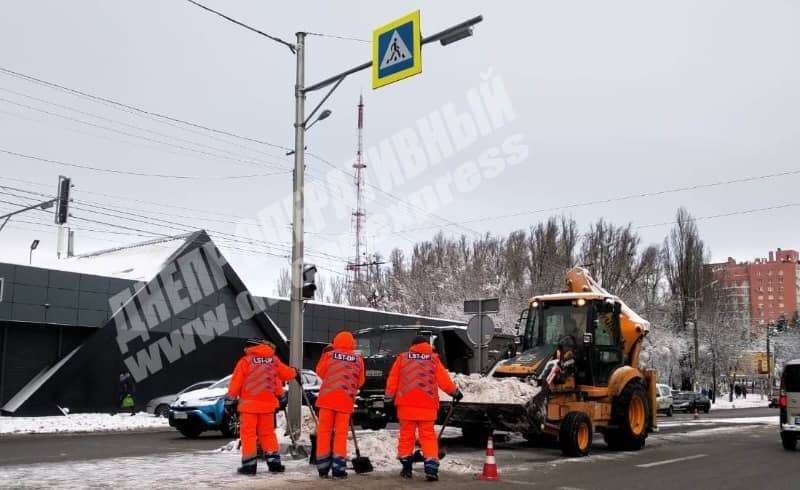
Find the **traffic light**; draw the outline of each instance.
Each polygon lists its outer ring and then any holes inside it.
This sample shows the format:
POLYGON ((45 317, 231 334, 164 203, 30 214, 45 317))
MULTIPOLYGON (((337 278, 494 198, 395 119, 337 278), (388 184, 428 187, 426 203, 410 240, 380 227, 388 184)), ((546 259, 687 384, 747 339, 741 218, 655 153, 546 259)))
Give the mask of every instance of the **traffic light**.
POLYGON ((317 272, 316 266, 312 264, 308 264, 303 266, 303 274, 302 299, 313 299, 317 287, 315 283, 315 276, 317 272))
POLYGON ((70 199, 70 195, 71 179, 67 177, 61 176, 59 178, 58 191, 58 195, 56 203, 55 219, 55 223, 61 225, 66 223, 68 218, 68 211, 70 199))

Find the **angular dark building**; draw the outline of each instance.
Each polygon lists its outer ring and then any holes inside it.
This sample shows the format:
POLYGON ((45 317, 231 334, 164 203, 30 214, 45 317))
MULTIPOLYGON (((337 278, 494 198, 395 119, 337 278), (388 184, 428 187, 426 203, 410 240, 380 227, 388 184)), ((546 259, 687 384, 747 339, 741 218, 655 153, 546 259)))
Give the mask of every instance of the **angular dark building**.
MULTIPOLYGON (((204 231, 64 259, 58 263, 58 270, 0 263, 0 410, 7 415, 57 414, 60 407, 68 407, 72 412, 111 411, 117 406, 117 383, 121 372, 128 372, 135 378, 137 403, 178 390, 197 380, 220 378, 230 373, 248 337, 262 337, 274 342, 280 355, 288 359, 289 300, 253 296, 204 231)), ((387 324, 464 325, 459 321, 398 314, 363 308, 307 302, 304 313, 304 367, 312 369, 323 348, 337 332, 387 324)))

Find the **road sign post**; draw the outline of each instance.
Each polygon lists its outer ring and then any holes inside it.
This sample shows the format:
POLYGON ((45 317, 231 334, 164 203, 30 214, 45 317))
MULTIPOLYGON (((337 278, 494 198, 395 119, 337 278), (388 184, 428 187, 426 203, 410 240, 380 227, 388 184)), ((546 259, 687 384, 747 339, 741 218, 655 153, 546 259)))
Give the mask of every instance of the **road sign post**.
MULTIPOLYGON (((499 298, 485 298, 487 299, 469 300, 464 300, 464 313, 469 314, 473 314, 476 316, 469 322, 472 327, 474 319, 477 319, 477 331, 475 334, 477 341, 478 371, 482 374, 484 365, 483 358, 483 346, 485 338, 484 329, 484 316, 489 313, 497 313, 499 310, 499 298)), ((491 323, 493 329, 493 323, 491 323)))
POLYGON ((421 50, 422 41, 420 23, 420 11, 418 10, 391 22, 373 31, 372 87, 376 89, 389 84, 420 73, 422 69, 421 50))

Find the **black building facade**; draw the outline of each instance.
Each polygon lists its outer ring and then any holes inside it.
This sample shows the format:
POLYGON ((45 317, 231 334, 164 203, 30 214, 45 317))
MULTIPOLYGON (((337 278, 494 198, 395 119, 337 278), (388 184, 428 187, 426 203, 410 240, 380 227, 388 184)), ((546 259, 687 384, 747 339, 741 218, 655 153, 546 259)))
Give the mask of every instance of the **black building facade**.
MULTIPOLYGON (((280 354, 288 359, 289 327, 289 300, 252 296, 205 232, 200 232, 89 254, 63 261, 68 271, 0 263, 0 408, 6 416, 57 413, 59 407, 68 407, 72 412, 113 410, 117 402, 117 383, 120 372, 129 371, 136 380, 136 402, 142 404, 150 398, 179 390, 196 380, 220 378, 230 373, 241 354, 245 339, 256 336, 272 340, 280 354)), ((461 322, 308 301, 304 311, 304 367, 312 369, 323 348, 337 332, 387 324, 447 325, 461 322)))

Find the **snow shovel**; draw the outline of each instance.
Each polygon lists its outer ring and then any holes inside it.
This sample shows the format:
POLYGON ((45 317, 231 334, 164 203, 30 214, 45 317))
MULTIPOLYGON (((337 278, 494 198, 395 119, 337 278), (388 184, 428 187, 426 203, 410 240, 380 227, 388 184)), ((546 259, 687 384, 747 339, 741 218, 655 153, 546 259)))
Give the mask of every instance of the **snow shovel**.
POLYGON ((285 407, 283 411, 286 419, 286 424, 292 444, 288 447, 288 453, 289 459, 294 460, 300 460, 308 458, 309 456, 308 452, 304 446, 299 444, 296 439, 295 433, 292 428, 290 424, 287 410, 285 407))
MULTIPOLYGON (((439 450, 438 454, 439 460, 443 459, 446 455, 446 450, 442 447, 441 442, 442 436, 445 429, 453 413, 455 405, 459 402, 453 401, 450 406, 447 413, 440 430, 437 438, 439 450)), ((424 457, 421 450, 417 449, 413 455, 413 462, 424 462, 424 457)))
POLYGON ((314 420, 315 432, 308 435, 311 442, 310 454, 308 455, 309 459, 309 464, 316 465, 317 437, 316 430, 319 424, 316 412, 307 395, 301 384, 300 387, 307 406, 308 406, 314 420))
POLYGON ((360 451, 357 440, 356 432, 353 424, 351 422, 350 428, 353 439, 354 444, 356 453, 356 457, 351 460, 354 470, 356 474, 362 474, 372 472, 374 468, 369 458, 367 457, 362 457, 360 451))

